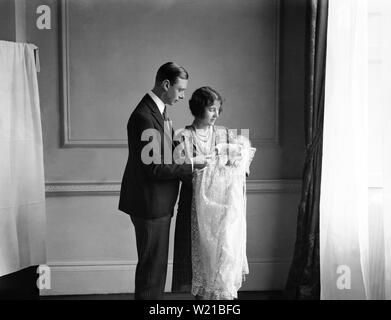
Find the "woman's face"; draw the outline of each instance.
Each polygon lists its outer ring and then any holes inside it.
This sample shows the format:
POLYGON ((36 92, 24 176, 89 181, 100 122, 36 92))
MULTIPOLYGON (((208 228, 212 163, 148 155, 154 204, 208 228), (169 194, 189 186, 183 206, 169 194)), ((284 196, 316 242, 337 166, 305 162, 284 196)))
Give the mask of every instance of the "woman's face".
POLYGON ((202 123, 206 125, 214 125, 216 121, 219 116, 221 104, 220 102, 221 101, 215 100, 213 104, 213 105, 210 106, 205 108, 204 115, 204 116, 201 120, 202 123))

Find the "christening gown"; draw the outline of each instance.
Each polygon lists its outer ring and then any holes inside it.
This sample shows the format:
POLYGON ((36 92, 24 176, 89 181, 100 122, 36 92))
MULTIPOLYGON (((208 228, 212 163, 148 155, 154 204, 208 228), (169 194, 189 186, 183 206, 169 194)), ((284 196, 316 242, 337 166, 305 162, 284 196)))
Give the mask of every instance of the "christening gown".
POLYGON ((245 277, 249 272, 246 254, 246 176, 249 172, 249 167, 256 149, 251 147, 249 140, 243 136, 230 136, 229 143, 220 143, 216 148, 217 152, 212 161, 203 169, 195 172, 193 179, 193 195, 191 213, 192 274, 192 284, 191 291, 193 295, 197 295, 209 300, 229 300, 237 298, 237 293, 245 277))

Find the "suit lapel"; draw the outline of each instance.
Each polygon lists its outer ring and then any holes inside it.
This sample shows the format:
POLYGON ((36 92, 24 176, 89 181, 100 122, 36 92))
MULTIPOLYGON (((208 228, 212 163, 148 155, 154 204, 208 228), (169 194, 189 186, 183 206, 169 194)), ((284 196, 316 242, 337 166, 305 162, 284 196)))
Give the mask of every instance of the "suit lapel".
POLYGON ((149 93, 144 96, 145 102, 151 111, 152 116, 153 116, 160 126, 163 132, 164 132, 164 123, 163 118, 157 106, 150 96, 149 97, 149 93))
MULTIPOLYGON (((164 126, 164 122, 163 117, 158 108, 156 104, 150 96, 151 95, 147 94, 144 96, 145 102, 151 111, 152 116, 153 116, 160 126, 163 134, 163 136, 166 132, 164 126)), ((174 146, 174 142, 172 138, 172 128, 171 130, 171 138, 169 135, 168 137, 171 141, 173 146, 174 146)))

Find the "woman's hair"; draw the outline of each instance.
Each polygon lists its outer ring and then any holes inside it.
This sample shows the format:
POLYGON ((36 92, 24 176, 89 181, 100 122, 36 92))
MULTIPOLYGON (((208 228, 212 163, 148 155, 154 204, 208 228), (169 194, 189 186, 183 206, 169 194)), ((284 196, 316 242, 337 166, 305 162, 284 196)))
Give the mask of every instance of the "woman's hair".
POLYGON ((205 112, 205 108, 212 106, 216 101, 220 101, 220 106, 219 113, 223 111, 222 106, 223 101, 221 95, 215 90, 208 86, 204 86, 194 91, 190 100, 189 99, 189 104, 190 110, 193 116, 197 118, 202 118, 205 112))
POLYGON ((186 81, 189 77, 188 72, 182 67, 172 62, 168 62, 164 64, 158 69, 156 76, 155 81, 158 84, 162 83, 165 79, 169 80, 171 85, 175 84, 176 83, 178 78, 185 79, 186 81))

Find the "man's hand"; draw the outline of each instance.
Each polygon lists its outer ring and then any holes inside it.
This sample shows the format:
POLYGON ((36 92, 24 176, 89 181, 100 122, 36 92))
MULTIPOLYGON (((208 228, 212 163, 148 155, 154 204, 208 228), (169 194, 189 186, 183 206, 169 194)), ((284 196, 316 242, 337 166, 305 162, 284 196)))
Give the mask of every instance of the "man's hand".
POLYGON ((199 155, 195 157, 192 159, 193 163, 193 169, 196 170, 200 170, 204 168, 212 161, 213 157, 212 153, 211 155, 199 155))
POLYGON ((192 160, 194 164, 202 164, 206 165, 211 161, 213 156, 211 155, 199 155, 195 157, 192 160))
POLYGON ((205 163, 202 164, 198 163, 194 163, 194 170, 200 170, 206 167, 207 164, 205 163))

